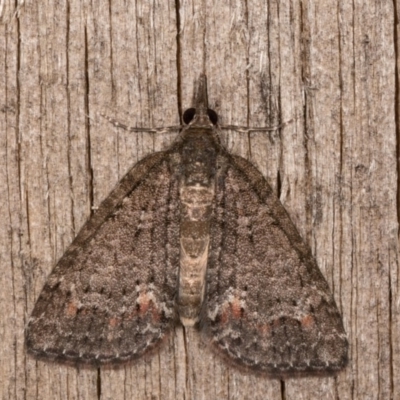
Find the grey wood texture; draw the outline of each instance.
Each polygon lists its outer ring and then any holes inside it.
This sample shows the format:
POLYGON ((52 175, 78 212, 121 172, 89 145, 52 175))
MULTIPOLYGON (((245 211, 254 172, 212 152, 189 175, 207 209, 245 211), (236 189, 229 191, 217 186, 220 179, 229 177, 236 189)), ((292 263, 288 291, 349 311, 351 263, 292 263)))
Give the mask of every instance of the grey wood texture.
POLYGON ((398 163, 399 147, 398 2, 370 0, 353 2, 324 0, 185 1, 37 1, 0 2, 0 165, 0 394, 2 399, 302 399, 400 399, 400 357, 398 205, 399 192, 398 163), (350 343, 350 364, 337 378, 306 378, 282 382, 240 372, 224 363, 202 344, 196 331, 177 328, 158 353, 131 365, 116 369, 77 368, 37 361, 26 355, 24 347, 24 326, 49 272, 92 212, 129 168, 148 153, 167 148, 174 136, 131 133, 117 129, 98 116, 102 111, 133 126, 166 126, 179 124, 179 114, 191 104, 194 79, 202 72, 207 72, 211 105, 225 124, 264 126, 294 119, 281 131, 248 135, 235 132, 224 133, 223 140, 228 149, 251 160, 268 179, 313 252, 342 312, 350 343))

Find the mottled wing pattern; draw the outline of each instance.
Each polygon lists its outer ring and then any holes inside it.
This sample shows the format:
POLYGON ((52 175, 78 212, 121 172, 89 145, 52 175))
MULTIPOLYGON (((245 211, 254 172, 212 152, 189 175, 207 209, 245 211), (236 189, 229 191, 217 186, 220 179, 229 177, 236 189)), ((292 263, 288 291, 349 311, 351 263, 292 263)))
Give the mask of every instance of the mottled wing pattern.
POLYGON ((122 362, 139 357, 160 342, 175 321, 174 300, 179 262, 179 220, 178 183, 170 165, 169 153, 156 153, 139 162, 122 180, 85 225, 52 272, 39 297, 28 325, 26 339, 28 350, 37 356, 74 362, 100 364, 122 362))
POLYGON ((272 377, 284 377, 333 373, 343 368, 347 361, 347 342, 340 316, 328 286, 308 248, 304 243, 285 210, 259 171, 243 158, 223 153, 219 159, 219 176, 217 182, 217 196, 211 232, 211 246, 208 268, 206 304, 202 321, 202 331, 217 351, 242 367, 261 371, 272 377))

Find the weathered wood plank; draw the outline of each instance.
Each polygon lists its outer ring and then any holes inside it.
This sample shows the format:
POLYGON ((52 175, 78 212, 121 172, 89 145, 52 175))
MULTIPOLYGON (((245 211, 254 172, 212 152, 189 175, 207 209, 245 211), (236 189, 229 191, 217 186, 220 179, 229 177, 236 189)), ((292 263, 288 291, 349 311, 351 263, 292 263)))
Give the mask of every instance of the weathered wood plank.
POLYGON ((180 2, 70 2, 20 3, 17 14, 9 1, 1 8, 0 115, 1 162, 0 175, 0 284, 2 289, 0 297, 0 392, 3 399, 148 399, 311 399, 396 399, 400 390, 400 346, 398 232, 398 73, 398 5, 392 2, 290 1, 216 2, 187 0, 180 2), (208 76, 210 101, 224 124, 272 125, 293 119, 282 131, 246 135, 228 131, 222 141, 230 151, 248 158, 265 174, 305 239, 309 243, 342 311, 350 343, 350 366, 336 378, 321 378, 275 381, 238 371, 218 359, 200 342, 197 332, 177 329, 156 355, 119 369, 80 369, 36 361, 26 355, 23 344, 23 328, 49 272, 90 214, 133 163, 150 153, 168 147, 174 135, 133 134, 116 129, 98 116, 103 111, 134 126, 166 126, 179 124, 180 113, 191 104, 194 79, 204 70, 208 76))

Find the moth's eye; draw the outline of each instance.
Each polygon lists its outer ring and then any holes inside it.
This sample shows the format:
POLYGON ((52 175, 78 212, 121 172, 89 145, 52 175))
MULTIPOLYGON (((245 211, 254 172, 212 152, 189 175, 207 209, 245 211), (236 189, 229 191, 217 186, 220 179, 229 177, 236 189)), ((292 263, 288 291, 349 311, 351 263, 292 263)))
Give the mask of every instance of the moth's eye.
POLYGON ((211 109, 207 109, 207 114, 209 118, 213 125, 216 125, 218 121, 218 115, 215 111, 211 109))
POLYGON ((196 113, 196 109, 194 108, 190 108, 186 110, 183 115, 183 120, 186 125, 190 123, 193 119, 196 113))

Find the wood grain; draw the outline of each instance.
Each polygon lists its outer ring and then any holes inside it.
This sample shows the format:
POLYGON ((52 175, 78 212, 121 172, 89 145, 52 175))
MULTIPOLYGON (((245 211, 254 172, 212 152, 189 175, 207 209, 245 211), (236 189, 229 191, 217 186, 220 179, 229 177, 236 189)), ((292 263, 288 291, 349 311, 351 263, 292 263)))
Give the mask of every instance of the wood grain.
POLYGON ((398 99, 398 2, 367 0, 363 2, 327 1, 214 1, 94 2, 75 1, 1 3, 0 66, 0 245, 0 393, 2 399, 391 399, 400 398, 400 355, 398 205, 399 104, 398 99), (248 135, 228 131, 223 137, 226 148, 251 160, 266 176, 311 248, 342 312, 350 343, 350 366, 337 377, 275 381, 237 371, 216 358, 199 340, 197 332, 178 328, 158 353, 131 366, 115 369, 81 369, 37 361, 25 355, 23 334, 26 321, 49 272, 89 216, 132 164, 150 153, 167 147, 174 135, 133 134, 115 128, 99 116, 101 111, 135 126, 166 126, 179 124, 180 113, 191 105, 194 78, 204 71, 208 74, 210 104, 219 114, 222 123, 260 126, 295 120, 281 131, 248 135))

